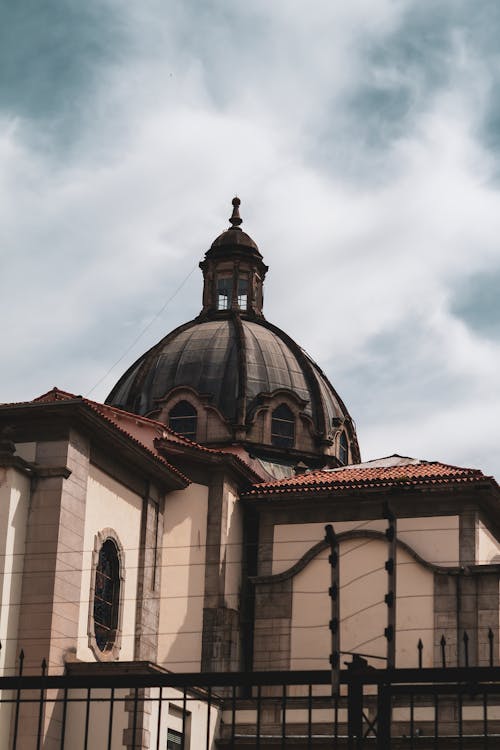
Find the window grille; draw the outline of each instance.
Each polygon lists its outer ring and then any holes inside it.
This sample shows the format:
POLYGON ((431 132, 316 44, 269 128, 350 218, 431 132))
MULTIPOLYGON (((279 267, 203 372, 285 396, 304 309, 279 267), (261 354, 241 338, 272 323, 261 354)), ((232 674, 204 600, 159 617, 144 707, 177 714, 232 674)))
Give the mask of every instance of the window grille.
POLYGON ((182 733, 168 728, 167 733, 167 750, 178 750, 182 745, 182 733))

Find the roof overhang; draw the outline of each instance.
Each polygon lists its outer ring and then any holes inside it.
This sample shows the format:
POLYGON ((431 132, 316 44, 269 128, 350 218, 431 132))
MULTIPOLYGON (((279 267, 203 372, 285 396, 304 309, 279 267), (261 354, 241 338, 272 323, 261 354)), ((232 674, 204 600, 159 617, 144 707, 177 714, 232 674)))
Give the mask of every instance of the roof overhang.
POLYGON ((10 427, 13 442, 27 442, 51 439, 57 439, 69 434, 71 428, 82 430, 91 440, 94 445, 114 455, 119 459, 156 482, 166 491, 184 489, 190 482, 180 471, 161 456, 157 456, 145 446, 94 410, 90 404, 80 397, 50 402, 30 402, 0 405, 0 429, 10 427))

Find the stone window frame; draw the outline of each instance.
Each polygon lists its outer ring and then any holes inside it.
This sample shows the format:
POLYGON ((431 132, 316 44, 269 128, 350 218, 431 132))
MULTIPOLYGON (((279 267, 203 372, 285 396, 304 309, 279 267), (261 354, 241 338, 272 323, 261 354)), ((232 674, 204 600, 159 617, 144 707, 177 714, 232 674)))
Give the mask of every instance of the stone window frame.
POLYGON ((125 576, 125 559, 124 550, 117 533, 112 527, 106 527, 94 535, 94 547, 92 552, 91 573, 88 620, 87 634, 88 638, 88 646, 98 661, 114 661, 118 659, 121 648, 123 629, 123 612, 125 576), (99 554, 104 543, 108 540, 112 541, 116 548, 118 557, 120 588, 119 592, 117 624, 114 641, 111 647, 103 651, 98 647, 95 635, 94 608, 96 573, 99 560, 99 554))

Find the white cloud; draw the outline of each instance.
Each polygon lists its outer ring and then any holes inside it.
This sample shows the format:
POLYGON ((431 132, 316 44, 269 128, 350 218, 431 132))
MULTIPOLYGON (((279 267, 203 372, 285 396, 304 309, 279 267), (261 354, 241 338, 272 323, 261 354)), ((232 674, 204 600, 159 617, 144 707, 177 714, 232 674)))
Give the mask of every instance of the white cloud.
MULTIPOLYGON (((427 93, 420 59, 403 69, 391 61, 374 69, 370 49, 388 50, 413 3, 363 0, 346 4, 318 2, 307 8, 297 2, 215 4, 212 15, 177 2, 167 14, 162 3, 152 1, 130 6, 121 22, 129 44, 102 70, 92 94, 86 93, 86 117, 71 147, 41 149, 55 135, 47 130, 36 140, 26 135, 35 124, 7 115, 0 126, 0 250, 10 269, 0 282, 2 304, 14 323, 3 330, 5 361, 0 377, 2 400, 29 398, 56 384, 77 392, 87 392, 120 356, 200 260, 213 238, 227 226, 231 196, 240 194, 245 229, 256 239, 270 268, 266 289, 265 314, 297 339, 327 371, 358 421, 364 457, 395 451, 470 463, 500 468, 491 448, 500 438, 495 378, 500 364, 499 343, 483 340, 450 313, 450 297, 456 284, 473 271, 500 265, 498 191, 491 178, 496 168, 494 157, 478 140, 478 124, 485 107, 487 85, 474 86, 483 67, 478 53, 456 35, 446 54, 451 73, 427 93), (378 103, 377 119, 363 122, 361 111, 353 110, 350 94, 368 83, 397 93, 401 87, 413 92, 407 112, 392 132, 389 113, 378 103), (386 129, 380 143, 367 137, 374 121, 386 129)), ((174 326, 197 314, 201 303, 201 274, 196 270, 180 293, 94 395, 102 399, 128 364, 174 326)))

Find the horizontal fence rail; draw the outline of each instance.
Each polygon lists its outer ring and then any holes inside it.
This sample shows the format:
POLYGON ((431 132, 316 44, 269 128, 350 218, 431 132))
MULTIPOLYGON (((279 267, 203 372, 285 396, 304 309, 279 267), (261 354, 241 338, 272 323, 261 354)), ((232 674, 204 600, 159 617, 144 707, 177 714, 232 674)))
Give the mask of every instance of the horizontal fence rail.
POLYGON ((339 672, 339 691, 333 691, 331 670, 169 674, 148 664, 119 664, 92 666, 92 673, 57 675, 42 674, 0 677, 0 750, 145 750, 240 748, 334 748, 350 750, 383 749, 500 748, 500 667, 464 667, 397 669, 350 668, 339 672))

